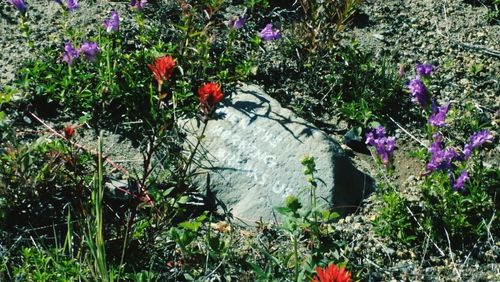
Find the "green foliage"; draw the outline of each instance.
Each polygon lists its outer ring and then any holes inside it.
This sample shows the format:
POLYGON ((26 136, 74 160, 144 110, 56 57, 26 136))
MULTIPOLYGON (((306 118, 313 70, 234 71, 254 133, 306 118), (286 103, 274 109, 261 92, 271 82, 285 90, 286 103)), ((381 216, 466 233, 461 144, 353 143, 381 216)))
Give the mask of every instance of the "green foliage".
MULTIPOLYGON (((115 280, 114 275, 113 271, 108 268, 106 257, 104 232, 105 226, 103 220, 104 219, 103 214, 104 206, 103 208, 104 187, 103 176, 103 136, 101 131, 98 142, 97 170, 93 177, 91 200, 92 198, 92 216, 87 217, 87 226, 88 230, 85 240, 91 255, 92 267, 92 274, 96 280, 104 281, 106 282, 115 280)), ((115 279, 119 281, 119 277, 115 279)))
MULTIPOLYGON (((397 74, 396 67, 384 61, 375 62, 370 54, 362 53, 356 43, 348 44, 336 44, 322 54, 304 55, 297 58, 293 37, 299 35, 292 35, 289 45, 279 49, 284 59, 280 67, 270 67, 265 74, 265 82, 274 88, 281 88, 280 84, 287 86, 278 97, 283 103, 291 103, 298 113, 311 120, 323 120, 336 116, 346 121, 352 126, 360 126, 365 128, 373 121, 385 120, 387 115, 402 112, 400 108, 409 106, 403 102, 402 95, 403 82, 397 74), (303 62, 306 58, 310 62, 303 62), (287 76, 281 76, 284 72, 287 76), (288 93, 294 93, 293 97, 288 93)), ((267 60, 271 59, 268 54, 267 60)))
POLYGON ((179 228, 173 227, 170 230, 170 236, 173 238, 180 248, 182 250, 183 256, 188 256, 193 251, 189 249, 189 245, 193 242, 196 237, 197 239, 198 232, 203 222, 206 218, 206 215, 202 215, 198 217, 193 221, 183 222, 179 224, 179 228))
POLYGON ((76 281, 80 281, 89 274, 84 266, 84 265, 75 259, 67 257, 61 249, 56 249, 48 251, 42 251, 35 247, 23 247, 22 252, 22 264, 13 267, 13 275, 14 281, 59 281, 63 282, 76 281))
MULTIPOLYGON (((484 166, 481 148, 474 149, 470 158, 463 158, 461 149, 468 140, 464 138, 484 128, 486 119, 475 111, 473 105, 465 104, 449 112, 446 118, 447 127, 437 128, 427 126, 428 136, 438 132, 444 136, 442 147, 456 150, 459 155, 451 159, 449 167, 426 172, 425 178, 421 186, 421 197, 418 202, 411 202, 406 200, 394 191, 382 194, 383 206, 375 223, 375 228, 380 234, 410 245, 417 239, 429 236, 434 242, 448 244, 454 249, 462 249, 469 248, 478 242, 484 242, 489 240, 487 235, 498 231, 499 221, 496 215, 499 205, 497 198, 499 184, 498 177, 500 172, 499 168, 489 168, 484 166), (469 179, 465 181, 463 188, 453 187, 460 174, 464 171, 468 172, 469 179)), ((413 156, 423 161, 430 162, 433 154, 426 148, 412 152, 413 156)), ((435 142, 431 138, 430 143, 435 142)))
POLYGON ((411 214, 407 209, 411 204, 397 192, 393 191, 384 193, 382 196, 383 205, 379 212, 377 217, 373 223, 377 233, 381 235, 406 244, 411 244, 418 238, 419 232, 415 223, 415 220, 411 218, 411 214))
POLYGON ((288 196, 285 200, 285 206, 274 208, 283 216, 282 229, 289 235, 292 246, 290 257, 293 263, 293 281, 302 281, 311 275, 314 266, 325 262, 324 252, 328 250, 323 249, 322 243, 329 246, 328 252, 336 245, 332 242, 327 243, 324 241, 329 241, 334 230, 331 224, 339 215, 326 210, 322 210, 317 205, 316 195, 317 181, 314 176, 314 172, 316 171, 314 157, 308 156, 304 156, 300 161, 305 168, 304 173, 310 185, 309 189, 310 203, 309 208, 303 208, 299 200, 294 196, 288 196), (299 258, 299 241, 306 239, 313 247, 311 256, 299 258))
POLYGON ((488 234, 498 232, 500 222, 496 213, 500 205, 495 199, 499 184, 498 178, 500 173, 499 169, 487 169, 476 164, 471 172, 469 173, 471 180, 466 186, 466 190, 464 193, 452 190, 449 177, 445 172, 435 172, 428 176, 423 186, 423 213, 425 218, 428 219, 426 227, 428 232, 433 234, 435 240, 446 242, 449 238, 451 245, 455 248, 461 248, 475 244, 479 240, 487 240, 488 234))
POLYGON ((245 0, 245 6, 251 9, 251 10, 258 9, 265 9, 269 7, 269 0, 245 0))
POLYGON ((86 210, 86 205, 82 203, 82 197, 88 194, 85 184, 90 178, 92 167, 92 156, 73 147, 63 140, 53 140, 45 138, 40 138, 34 141, 23 144, 6 144, 5 152, 0 154, 0 198, 4 201, 0 208, 4 216, 4 225, 12 227, 16 225, 22 226, 28 222, 35 226, 49 225, 53 222, 61 222, 65 218, 64 207, 69 204, 81 211, 86 210))
POLYGON ((3 105, 6 104, 8 105, 13 95, 17 92, 13 89, 6 87, 2 90, 0 88, 0 125, 4 123, 5 122, 3 122, 6 117, 6 115, 2 108, 6 107, 3 105))
POLYGON ((252 69, 252 60, 245 51, 249 47, 247 35, 229 28, 221 29, 220 10, 227 4, 223 1, 193 2, 191 9, 185 13, 173 8, 162 9, 159 16, 168 20, 145 25, 143 15, 137 14, 137 25, 125 26, 126 22, 122 22, 120 34, 99 32, 96 36, 88 38, 80 35, 74 39, 73 43, 77 49, 83 40, 97 42, 100 52, 94 62, 88 62, 80 56, 70 66, 61 60, 62 46, 52 47, 42 51, 34 61, 28 63, 20 72, 17 85, 27 93, 32 93, 27 99, 42 116, 52 117, 63 113, 77 117, 90 114, 92 121, 105 126, 117 121, 134 121, 141 120, 152 127, 169 123, 177 116, 192 116, 196 113, 198 101, 193 94, 202 83, 215 80, 228 85, 250 74, 252 69), (171 79, 157 92, 156 82, 146 64, 153 64, 155 58, 168 54, 174 57, 177 66, 171 79), (203 14, 208 5, 208 18, 203 14))
POLYGON ((492 24, 496 24, 500 23, 500 0, 491 0, 490 10, 486 16, 486 19, 492 24))

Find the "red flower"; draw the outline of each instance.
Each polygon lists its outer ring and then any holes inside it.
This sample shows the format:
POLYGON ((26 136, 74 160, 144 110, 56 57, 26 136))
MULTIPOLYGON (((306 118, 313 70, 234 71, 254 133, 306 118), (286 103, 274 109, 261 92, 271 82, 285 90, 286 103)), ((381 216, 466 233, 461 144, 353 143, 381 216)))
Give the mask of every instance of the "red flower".
POLYGON ((64 134, 66 139, 69 139, 73 137, 75 133, 75 129, 71 126, 69 125, 64 128, 64 134))
POLYGON ((164 79, 165 80, 169 80, 173 72, 173 70, 175 66, 175 60, 171 57, 173 56, 164 56, 155 59, 155 63, 153 64, 149 64, 147 65, 149 69, 150 69, 158 83, 158 84, 162 84, 164 79))
POLYGON ((344 267, 340 268, 334 264, 333 263, 324 269, 318 266, 316 269, 317 274, 313 279, 311 282, 350 282, 351 280, 351 273, 347 271, 346 271, 344 267))
POLYGON ((210 83, 206 83, 201 86, 198 90, 198 94, 199 96, 200 102, 203 106, 207 106, 211 108, 215 106, 215 105, 223 100, 224 96, 221 90, 221 86, 217 83, 211 82, 210 83))

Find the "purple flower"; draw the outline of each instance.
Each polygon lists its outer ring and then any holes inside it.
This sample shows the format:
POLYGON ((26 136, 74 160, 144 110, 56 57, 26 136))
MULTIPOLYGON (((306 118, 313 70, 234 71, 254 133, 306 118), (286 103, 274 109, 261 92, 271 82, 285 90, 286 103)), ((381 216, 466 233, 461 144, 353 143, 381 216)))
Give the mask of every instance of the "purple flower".
POLYGON ((245 15, 239 17, 234 20, 231 21, 230 24, 234 29, 239 29, 245 25, 246 19, 245 15))
POLYGON ((74 59, 78 58, 80 54, 80 52, 74 48, 71 42, 66 42, 65 45, 64 50, 65 50, 62 56, 62 60, 67 63, 70 64, 72 63, 74 59))
POLYGON ((469 138, 469 142, 472 146, 473 148, 477 148, 481 146, 486 142, 490 142, 493 140, 493 136, 489 130, 482 130, 480 131, 475 133, 469 138))
POLYGON ((279 30, 273 30, 272 27, 272 23, 270 23, 266 25, 266 27, 257 35, 265 41, 269 41, 273 40, 278 39, 281 37, 279 30))
POLYGON ((435 69, 433 65, 431 64, 417 64, 416 67, 417 74, 420 76, 429 76, 435 69))
POLYGON ((113 10, 111 12, 111 16, 109 19, 105 19, 103 23, 103 26, 108 33, 118 31, 120 18, 117 12, 113 10))
POLYGON ((395 145, 395 137, 389 137, 386 139, 385 146, 387 151, 392 153, 394 151, 395 145))
POLYGON ((383 126, 379 126, 379 127, 372 130, 366 134, 366 144, 368 144, 375 147, 375 149, 381 161, 384 165, 388 166, 393 156, 393 152, 395 147, 395 137, 385 137, 385 129, 383 126))
POLYGON ((434 134, 433 136, 435 141, 428 149, 432 156, 430 162, 426 165, 427 170, 431 171, 440 170, 446 170, 451 168, 451 163, 458 155, 454 148, 448 148, 444 150, 442 148, 442 136, 439 134, 434 134))
POLYGON ((469 138, 469 142, 468 143, 464 145, 463 154, 464 159, 468 159, 472 154, 473 149, 477 148, 483 145, 483 144, 487 142, 491 142, 493 140, 493 136, 489 130, 482 130, 480 131, 475 133, 469 138))
POLYGON ((15 8, 21 12, 25 13, 24 12, 28 9, 27 8, 23 0, 10 0, 10 2, 15 8))
POLYGON ((453 189, 456 190, 463 190, 463 189, 465 182, 469 180, 470 179, 467 171, 465 170, 463 171, 462 171, 458 178, 456 180, 453 184, 453 189))
POLYGON ((130 4, 131 7, 136 9, 138 10, 142 10, 145 6, 147 4, 147 0, 132 0, 130 4))
POLYGON ((417 77, 409 82, 408 87, 410 91, 412 99, 412 101, 417 103, 423 108, 425 108, 427 104, 427 94, 427 90, 425 86, 421 80, 417 77))
POLYGON ((54 0, 54 2, 59 3, 57 4, 63 5, 63 4, 62 0, 54 0))
POLYGON ((80 50, 80 52, 84 54, 86 59, 89 61, 95 61, 96 56, 97 54, 100 50, 96 42, 84 42, 81 47, 80 50))
POLYGON ((366 142, 364 143, 371 145, 371 146, 375 146, 375 144, 376 140, 380 139, 385 138, 385 128, 382 126, 380 126, 376 128, 372 128, 366 135, 366 142))
POLYGON ((73 11, 79 8, 80 7, 76 0, 66 0, 66 7, 69 11, 73 11))
POLYGON ((433 100, 432 105, 432 113, 429 118, 429 124, 433 126, 440 127, 445 126, 445 121, 446 115, 449 110, 450 106, 450 102, 442 106, 439 106, 435 100, 433 100))
POLYGON ((463 154, 463 159, 466 160, 472 155, 473 148, 471 144, 469 143, 468 143, 464 145, 463 154))

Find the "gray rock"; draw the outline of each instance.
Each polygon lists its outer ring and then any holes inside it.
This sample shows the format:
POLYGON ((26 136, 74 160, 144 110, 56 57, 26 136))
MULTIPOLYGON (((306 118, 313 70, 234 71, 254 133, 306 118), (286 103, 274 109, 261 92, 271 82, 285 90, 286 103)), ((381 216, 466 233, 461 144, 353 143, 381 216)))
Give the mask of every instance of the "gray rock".
MULTIPOLYGON (((209 121, 202 142, 202 157, 198 161, 201 166, 196 172, 200 173, 195 180, 199 187, 208 187, 231 213, 236 217, 245 221, 263 220, 271 220, 275 218, 273 207, 282 206, 286 195, 297 195, 304 206, 309 206, 308 185, 300 160, 305 154, 315 157, 317 172, 315 176, 321 179, 318 183, 317 196, 319 204, 326 208, 334 205, 342 214, 358 206, 363 197, 373 190, 372 179, 355 169, 338 144, 327 135, 279 104, 276 100, 264 93, 260 88, 250 85, 243 85, 230 97, 225 99, 225 104, 219 107, 216 112, 217 118, 209 121)), ((186 122, 188 130, 191 134, 190 141, 194 142, 202 127, 201 122, 192 120, 186 122)))

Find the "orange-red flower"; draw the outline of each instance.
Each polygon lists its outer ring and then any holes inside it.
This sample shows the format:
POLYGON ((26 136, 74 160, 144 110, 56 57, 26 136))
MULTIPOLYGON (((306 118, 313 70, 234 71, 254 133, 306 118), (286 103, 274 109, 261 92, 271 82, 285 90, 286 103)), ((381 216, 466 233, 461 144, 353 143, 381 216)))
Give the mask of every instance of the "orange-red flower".
POLYGON ((351 280, 351 273, 347 271, 346 271, 344 267, 340 268, 336 265, 332 263, 324 269, 318 266, 316 269, 317 274, 313 279, 311 282, 350 282, 351 280))
POLYGON ((221 90, 221 86, 217 83, 211 82, 203 84, 198 90, 198 93, 201 105, 207 106, 211 108, 215 106, 215 105, 223 100, 224 96, 221 90))
POLYGON ((164 56, 155 59, 155 63, 153 64, 149 64, 147 65, 149 69, 150 69, 158 83, 158 84, 162 84, 164 80, 169 80, 173 72, 175 65, 175 61, 172 56, 164 56))
POLYGON ((69 139, 73 137, 75 133, 75 129, 71 126, 69 125, 64 128, 64 134, 66 139, 69 139))

